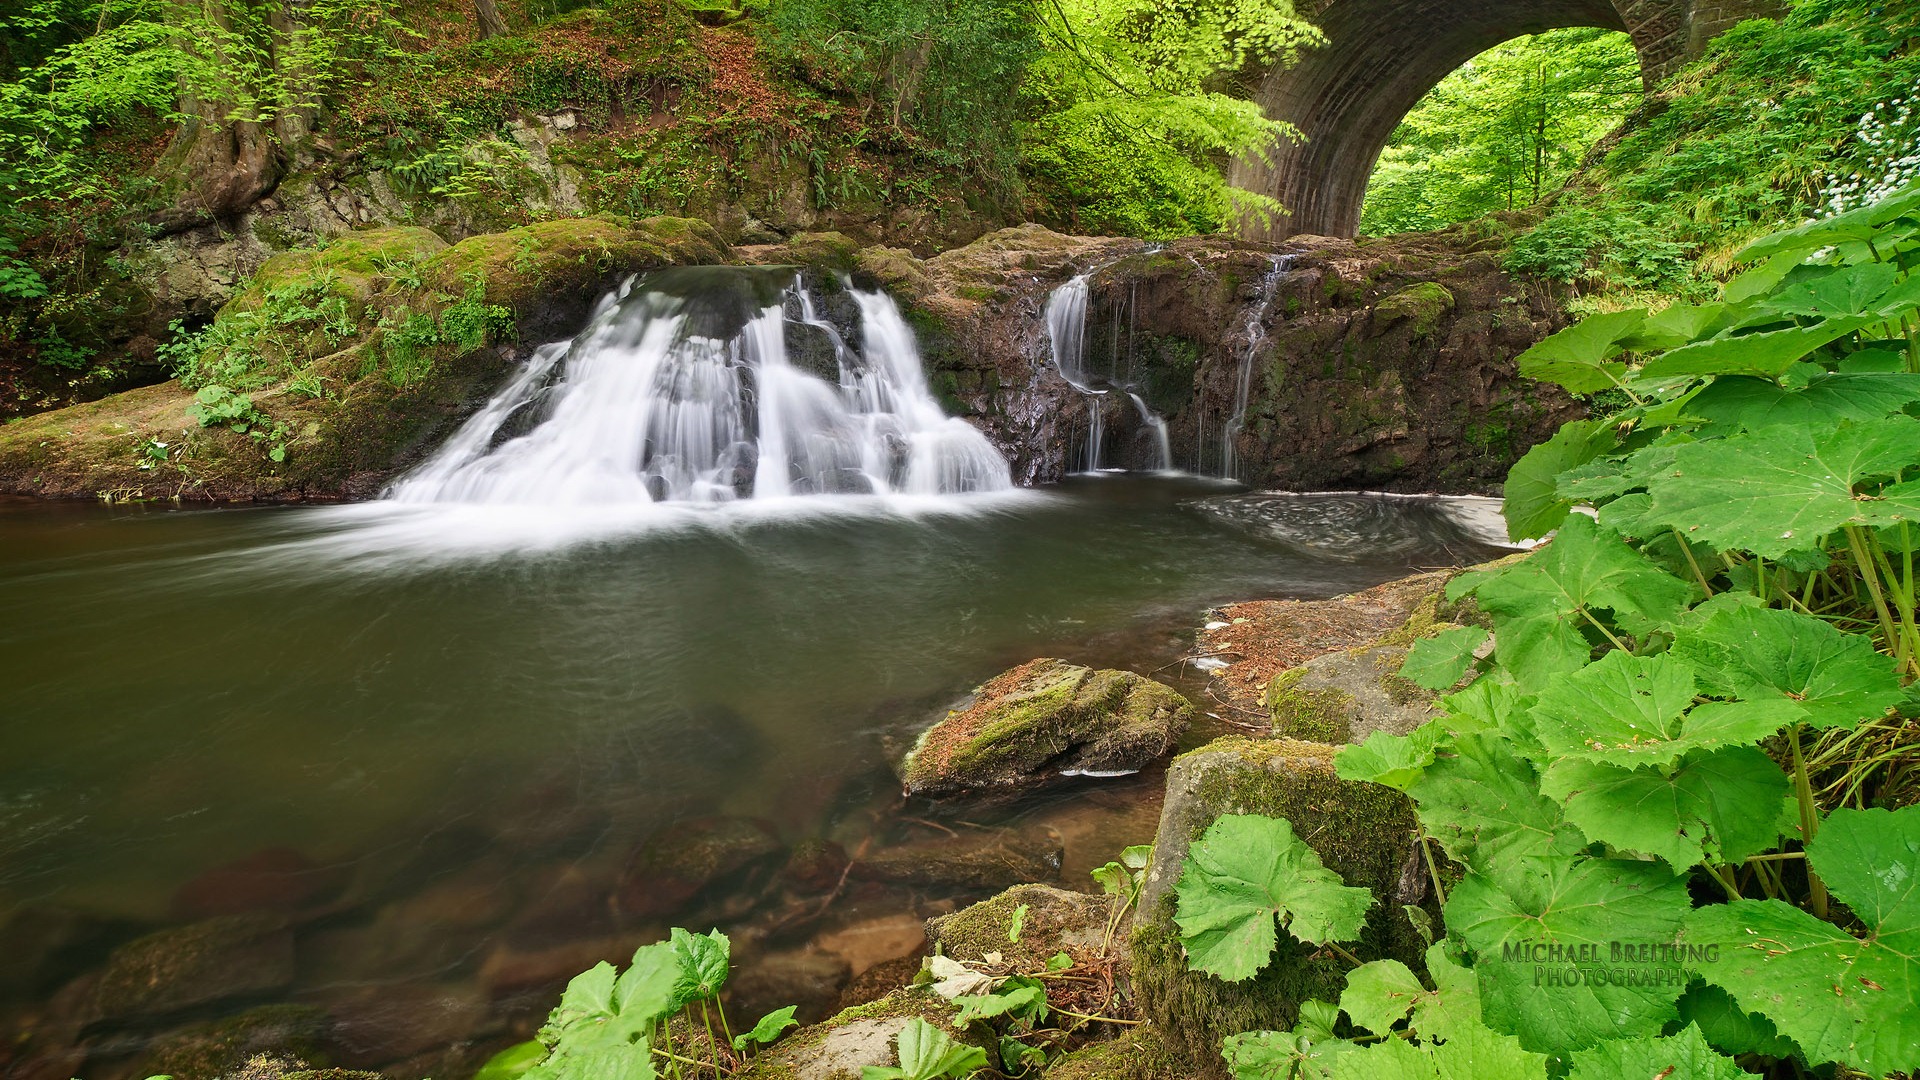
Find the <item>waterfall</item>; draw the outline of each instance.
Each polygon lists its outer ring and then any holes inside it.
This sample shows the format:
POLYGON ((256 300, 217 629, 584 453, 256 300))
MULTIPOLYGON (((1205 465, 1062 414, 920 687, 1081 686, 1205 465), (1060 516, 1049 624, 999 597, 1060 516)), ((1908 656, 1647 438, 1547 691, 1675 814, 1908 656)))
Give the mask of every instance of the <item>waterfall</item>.
POLYGON ((848 288, 861 315, 857 351, 815 309, 811 295, 789 270, 708 268, 660 271, 602 301, 587 329, 570 342, 548 345, 425 464, 392 486, 386 499, 398 503, 587 505, 720 502, 827 494, 937 495, 1012 489, 1008 464, 978 430, 942 412, 926 381, 913 335, 889 296, 848 288), (832 362, 803 367, 789 353, 788 333, 823 335, 832 362))
POLYGON ((1151 467, 1151 471, 1164 472, 1173 470, 1172 455, 1167 425, 1164 419, 1150 409, 1142 398, 1137 393, 1127 392, 1129 397, 1154 439, 1155 456, 1151 467))
POLYGON ((1076 390, 1087 397, 1089 420, 1089 438, 1084 472, 1098 471, 1103 450, 1104 426, 1101 408, 1106 391, 1092 387, 1084 368, 1085 321, 1091 273, 1075 276, 1050 294, 1044 313, 1048 332, 1051 358, 1056 371, 1076 390))
POLYGON ((1276 295, 1279 282, 1292 265, 1294 255, 1277 255, 1271 257, 1269 270, 1262 276, 1255 304, 1251 306, 1245 326, 1246 342, 1239 369, 1233 412, 1223 428, 1221 438, 1222 450, 1220 478, 1236 480, 1237 457, 1235 441, 1243 426, 1250 401, 1255 354, 1266 339, 1266 319, 1276 295))

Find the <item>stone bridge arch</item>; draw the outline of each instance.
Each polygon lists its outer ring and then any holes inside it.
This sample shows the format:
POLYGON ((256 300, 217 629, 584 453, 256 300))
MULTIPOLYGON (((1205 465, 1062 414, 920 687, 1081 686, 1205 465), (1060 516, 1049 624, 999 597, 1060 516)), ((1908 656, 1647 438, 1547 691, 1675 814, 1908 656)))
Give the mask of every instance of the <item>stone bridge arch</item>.
POLYGON ((1269 165, 1244 159, 1234 162, 1228 176, 1234 185, 1274 196, 1292 211, 1267 227, 1243 223, 1242 235, 1275 240, 1295 233, 1352 237, 1357 231, 1368 178, 1394 129, 1409 110, 1444 77, 1482 51, 1518 36, 1567 27, 1598 27, 1628 33, 1639 55, 1644 78, 1650 87, 1700 51, 1708 40, 1741 19, 1775 13, 1774 0, 1299 0, 1299 10, 1323 29, 1329 42, 1266 74, 1250 95, 1272 116, 1299 127, 1307 141, 1280 146, 1269 165))

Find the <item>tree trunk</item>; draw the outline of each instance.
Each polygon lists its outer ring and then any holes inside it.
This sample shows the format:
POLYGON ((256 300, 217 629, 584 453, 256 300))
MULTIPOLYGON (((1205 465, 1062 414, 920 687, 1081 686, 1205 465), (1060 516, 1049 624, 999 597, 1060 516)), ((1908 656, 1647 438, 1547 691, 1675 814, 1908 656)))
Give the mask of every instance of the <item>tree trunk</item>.
MULTIPOLYGON (((153 215, 149 222, 163 234, 177 232, 237 216, 273 190, 283 174, 283 157, 273 121, 229 119, 227 107, 218 102, 204 101, 183 85, 179 111, 185 116, 157 168, 158 175, 177 190, 172 206, 153 215)), ((201 15, 224 29, 232 26, 224 0, 202 0, 201 15)), ((282 13, 272 28, 282 34, 291 26, 282 13)), ((215 44, 215 63, 231 63, 215 44)), ((192 23, 181 26, 182 32, 191 32, 192 23)), ((295 125, 298 118, 282 117, 295 125)), ((274 62, 269 44, 269 63, 274 62)))
POLYGON ((495 0, 474 0, 474 9, 479 29, 478 33, 481 40, 506 35, 509 30, 496 5, 495 0))

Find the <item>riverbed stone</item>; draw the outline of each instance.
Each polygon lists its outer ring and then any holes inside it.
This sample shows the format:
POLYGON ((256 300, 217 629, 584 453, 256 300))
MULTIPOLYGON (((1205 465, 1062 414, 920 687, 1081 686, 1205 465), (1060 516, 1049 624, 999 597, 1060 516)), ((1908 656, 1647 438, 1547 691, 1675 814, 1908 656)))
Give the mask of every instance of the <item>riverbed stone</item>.
POLYGON ((257 1007, 230 1017, 193 1025, 153 1042, 136 1071, 141 1076, 167 1075, 177 1080, 211 1080, 239 1068, 256 1055, 267 1054, 319 1061, 319 1042, 329 1023, 325 1011, 310 1005, 276 1004, 257 1007))
POLYGON ((736 1076, 736 1080, 860 1080, 863 1067, 883 1067, 897 1065, 896 1038, 912 1018, 922 1019, 962 1042, 975 1042, 977 1038, 953 1025, 954 1006, 927 989, 910 987, 896 990, 880 1000, 841 1012, 820 1024, 797 1031, 761 1054, 736 1076))
POLYGON ((1024 791, 1068 775, 1132 772, 1168 753, 1196 714, 1191 702, 1171 688, 1126 670, 1097 670, 1046 657, 1016 667, 979 687, 967 701, 926 732, 901 766, 909 795, 936 797, 1024 791))
POLYGON ((977 834, 964 834, 948 839, 921 841, 884 848, 852 863, 849 876, 864 880, 916 886, 970 889, 1000 889, 1020 883, 1057 879, 1064 857, 1064 848, 1054 836, 1036 831, 1001 830, 977 834))
POLYGON ((121 946, 112 953, 93 993, 92 1012, 97 1021, 118 1021, 163 1015, 206 1004, 276 991, 290 984, 294 976, 294 940, 282 918, 250 914, 227 916, 159 931, 121 946))
POLYGON ((319 865, 295 849, 279 847, 262 850, 242 858, 210 869, 183 885, 173 896, 172 905, 176 917, 193 920, 250 912, 292 913, 336 897, 347 885, 352 875, 349 867, 319 865))
POLYGON ((1190 843, 1223 814, 1259 814, 1284 819, 1348 885, 1369 888, 1377 899, 1359 939, 1346 946, 1364 960, 1393 957, 1419 970, 1425 943, 1401 908, 1406 904, 1434 906, 1422 879, 1411 896, 1402 881, 1417 829, 1411 802, 1392 788, 1340 779, 1334 769, 1335 745, 1290 739, 1231 736, 1176 758, 1168 772, 1167 794, 1131 943, 1135 985, 1142 1011, 1166 1034, 1171 1052, 1193 1076, 1225 1077, 1218 1049, 1225 1036, 1244 1030, 1291 1028, 1303 1000, 1338 1000, 1348 965, 1284 936, 1273 960, 1252 979, 1234 984, 1188 969, 1174 919, 1174 887, 1182 873, 1190 843))
POLYGON ((753 1024, 759 1017, 789 1005, 797 1006, 796 1017, 802 1024, 818 1022, 835 1012, 839 996, 852 977, 851 967, 844 958, 814 950, 796 950, 747 956, 738 960, 727 985, 729 1013, 742 1026, 753 1024))
POLYGON ((617 888, 618 906, 625 915, 642 918, 671 915, 679 911, 715 882, 768 865, 785 849, 767 823, 742 817, 717 816, 678 822, 661 830, 635 850, 617 888))

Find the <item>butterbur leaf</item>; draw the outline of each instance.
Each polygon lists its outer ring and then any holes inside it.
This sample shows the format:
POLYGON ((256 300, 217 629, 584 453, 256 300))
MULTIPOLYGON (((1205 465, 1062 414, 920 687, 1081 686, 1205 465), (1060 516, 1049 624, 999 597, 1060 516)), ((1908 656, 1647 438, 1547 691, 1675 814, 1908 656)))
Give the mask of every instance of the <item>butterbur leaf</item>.
POLYGON ((1822 539, 1849 524, 1878 525, 1920 520, 1920 492, 1887 492, 1882 498, 1865 498, 1868 484, 1920 462, 1920 422, 1906 416, 1894 416, 1869 424, 1843 424, 1827 429, 1770 428, 1763 433, 1708 440, 1677 448, 1673 468, 1649 485, 1651 519, 1676 529, 1685 538, 1723 550, 1748 550, 1770 559, 1821 546, 1822 539))
POLYGON ((679 978, 680 963, 670 943, 662 942, 641 947, 635 953, 628 969, 620 974, 613 991, 614 1005, 622 1017, 636 1024, 649 1024, 665 1017, 677 1010, 682 1002, 675 1002, 675 988, 679 978))
POLYGON ((1006 1015, 1043 1022, 1048 1013, 1046 993, 1043 985, 1031 979, 1016 977, 1006 981, 997 989, 987 994, 962 996, 953 999, 959 1009, 955 1022, 960 1025, 1006 1015))
POLYGON ((1477 1023, 1461 1029, 1443 1043, 1428 1041, 1417 1045, 1392 1038, 1335 1060, 1332 1074, 1335 1080, 1546 1080, 1546 1057, 1524 1050, 1515 1038, 1495 1032, 1477 1023))
POLYGON ((1575 393, 1588 394, 1615 387, 1627 366, 1611 359, 1622 352, 1622 342, 1639 329, 1647 314, 1643 309, 1590 316, 1532 346, 1517 358, 1520 372, 1528 377, 1556 383, 1575 393))
POLYGON ((1738 319, 1743 309, 1727 303, 1710 303, 1701 305, 1674 304, 1646 317, 1642 325, 1622 343, 1630 350, 1639 351, 1670 349, 1709 336, 1738 319))
POLYGON ((1333 1076, 1333 1063, 1339 1056, 1360 1050, 1354 1043, 1332 1037, 1330 1031, 1324 1035, 1303 1032, 1305 1020, 1293 1032, 1251 1031, 1230 1036, 1223 1042, 1222 1053, 1235 1080, 1326 1080, 1333 1076))
POLYGON ((1364 743, 1342 747, 1335 757, 1336 774, 1343 779, 1377 783, 1403 791, 1420 776, 1425 767, 1433 761, 1436 747, 1446 734, 1437 723, 1429 723, 1405 736, 1394 736, 1383 730, 1372 731, 1364 743))
POLYGON ((983 1049, 958 1042, 924 1019, 916 1017, 909 1020, 896 1039, 899 1067, 865 1066, 862 1071, 862 1080, 937 1080, 962 1077, 972 1070, 987 1067, 989 1058, 983 1049))
POLYGON ((1876 320, 1872 315, 1829 319, 1815 325, 1713 338, 1676 348, 1648 361, 1639 371, 1643 379, 1706 375, 1752 375, 1774 378, 1821 347, 1864 328, 1876 320))
POLYGON ((1742 377, 1719 378, 1693 398, 1688 410, 1715 423, 1754 431, 1777 426, 1831 426, 1844 421, 1876 421, 1897 412, 1920 398, 1920 374, 1818 374, 1802 390, 1787 390, 1772 381, 1742 377))
POLYGON ((1482 1025, 1477 977, 1472 970, 1457 963, 1447 954, 1448 942, 1442 941, 1431 944, 1426 951, 1425 962, 1436 988, 1413 1002, 1412 1026, 1425 1039, 1450 1039, 1467 1028, 1482 1025))
POLYGON ((1570 516, 1553 541, 1542 550, 1503 570, 1463 575, 1448 585, 1449 599, 1471 592, 1483 608, 1495 616, 1496 658, 1518 680, 1521 691, 1531 691, 1585 665, 1592 650, 1582 630, 1582 611, 1607 610, 1630 632, 1651 629, 1674 619, 1694 594, 1694 587, 1665 571, 1584 515, 1570 516))
POLYGON ((612 999, 616 978, 616 970, 612 964, 603 961, 570 980, 557 1007, 551 1013, 543 1032, 543 1040, 548 1032, 562 1032, 580 1022, 604 1020, 612 1015, 612 999))
POLYGON ((1255 815, 1230 815, 1219 818, 1192 846, 1176 889, 1176 921, 1189 956, 1189 967, 1235 982, 1250 978, 1266 964, 1277 944, 1276 920, 1296 939, 1314 945, 1357 937, 1374 898, 1367 889, 1346 886, 1294 832, 1286 820, 1255 815))
POLYGON ((704 935, 694 934, 677 927, 671 931, 670 942, 679 968, 674 990, 674 1010, 685 1004, 715 996, 728 977, 730 946, 728 937, 716 930, 704 935))
POLYGON ((1496 733, 1459 735, 1447 752, 1439 753, 1420 778, 1406 789, 1418 804, 1423 824, 1454 859, 1476 868, 1531 855, 1577 853, 1586 843, 1576 828, 1563 822, 1559 806, 1539 792, 1535 767, 1515 754, 1511 743, 1496 733))
POLYGON ((1414 642, 1397 674, 1419 686, 1432 690, 1446 690, 1458 683, 1475 658, 1475 653, 1486 641, 1489 635, 1486 628, 1462 625, 1414 642))
POLYGON ((1512 683, 1500 682, 1492 677, 1482 677, 1461 691, 1439 698, 1436 704, 1445 713, 1447 729, 1460 733, 1501 728, 1512 713, 1530 706, 1533 699, 1523 695, 1512 683))
POLYGON ((474 1075, 473 1080, 517 1080, 547 1056, 547 1046, 536 1040, 531 1040, 507 1048, 489 1058, 474 1075))
POLYGON ((1566 1053, 1609 1039, 1654 1034, 1677 1015, 1674 1003, 1684 988, 1684 980, 1651 980, 1639 986, 1601 978, 1565 978, 1568 962, 1550 960, 1544 950, 1552 946, 1593 949, 1601 957, 1614 941, 1654 944, 1675 942, 1691 905, 1685 881, 1660 863, 1563 856, 1511 859, 1496 863, 1491 874, 1475 870, 1455 885, 1444 910, 1450 932, 1475 952, 1482 1012, 1488 1027, 1516 1035, 1524 1047, 1541 1053, 1566 1053), (1558 985, 1544 981, 1559 975, 1558 985))
POLYGON ((732 1041, 735 1050, 744 1051, 750 1044, 765 1045, 775 1042, 783 1032, 798 1025, 795 1015, 798 1006, 788 1006, 763 1016, 748 1032, 734 1037, 732 1041))
POLYGON ((1090 875, 1101 887, 1104 893, 1110 896, 1123 896, 1131 890, 1131 877, 1127 869, 1118 862, 1110 862, 1092 870, 1090 875))
POLYGON ((1877 301, 1889 291, 1899 278, 1898 268, 1884 263, 1870 263, 1862 265, 1833 267, 1807 267, 1785 279, 1780 288, 1759 302, 1762 309, 1788 315, 1816 318, 1865 315, 1874 312, 1877 301))
POLYGON ((1781 1037, 1771 1021, 1740 1008, 1723 989, 1695 981, 1677 1003, 1680 1022, 1697 1026, 1711 1045, 1728 1054, 1756 1054, 1779 1059, 1789 1058, 1802 1053, 1791 1040, 1781 1037))
POLYGON ((1030 1045, 1013 1038, 1002 1036, 999 1041, 998 1048, 1003 1069, 1010 1075, 1016 1076, 1024 1074, 1029 1067, 1044 1066, 1046 1059, 1045 1051, 1038 1047, 1030 1045))
POLYGON ((1608 1041, 1572 1055, 1573 1065, 1569 1080, 1618 1080, 1643 1077, 1664 1080, 1732 1080, 1749 1075, 1734 1061, 1713 1049, 1696 1026, 1689 1025, 1671 1037, 1645 1037, 1608 1041))
POLYGON ((1549 766, 1542 780, 1542 793, 1563 802, 1565 816, 1590 839, 1619 849, 1658 855, 1676 870, 1685 870, 1705 860, 1734 863, 1774 846, 1780 834, 1790 784, 1784 772, 1758 747, 1741 746, 1689 754, 1672 769, 1634 768, 1568 759, 1549 766))
POLYGON ((1142 845, 1132 845, 1123 849, 1120 860, 1122 864, 1132 870, 1138 871, 1143 870, 1151 863, 1154 847, 1151 843, 1142 845))
POLYGON ((1377 1035, 1388 1035, 1399 1021, 1405 1019, 1418 999, 1428 993, 1411 970, 1399 961, 1388 959, 1363 964, 1349 973, 1346 987, 1341 993, 1340 1007, 1356 1025, 1377 1035))
POLYGON ((1536 736, 1551 755, 1634 768, 1672 763, 1691 751, 1752 744, 1805 717, 1803 710, 1785 699, 1733 702, 1710 702, 1690 709, 1696 687, 1693 666, 1666 653, 1642 658, 1616 650, 1542 691, 1531 712, 1536 736))
POLYGON ((1502 510, 1510 540, 1519 541, 1545 536, 1564 521, 1573 504, 1559 488, 1558 478, 1569 470, 1586 464, 1618 447, 1614 425, 1600 420, 1573 420, 1563 425, 1551 438, 1530 448, 1510 469, 1505 485, 1502 510))
POLYGON ((1861 720, 1880 717, 1904 698, 1892 659, 1878 652, 1865 636, 1843 633, 1820 619, 1787 611, 1765 608, 1743 596, 1721 596, 1694 610, 1674 642, 1673 654, 1692 663, 1707 692, 1750 700, 1790 702, 1804 713, 1804 723, 1815 729, 1856 726, 1861 720))
POLYGON ((1746 901, 1700 909, 1688 922, 1689 943, 1719 947, 1715 958, 1698 963, 1697 970, 1707 981, 1727 991, 1742 1008, 1768 1018, 1784 1036, 1801 1045, 1812 1062, 1839 1061, 1874 1076, 1920 1068, 1920 944, 1920 806, 1896 811, 1835 809, 1807 847, 1807 859, 1835 897, 1844 902, 1868 931, 1860 938, 1780 901, 1746 901))

